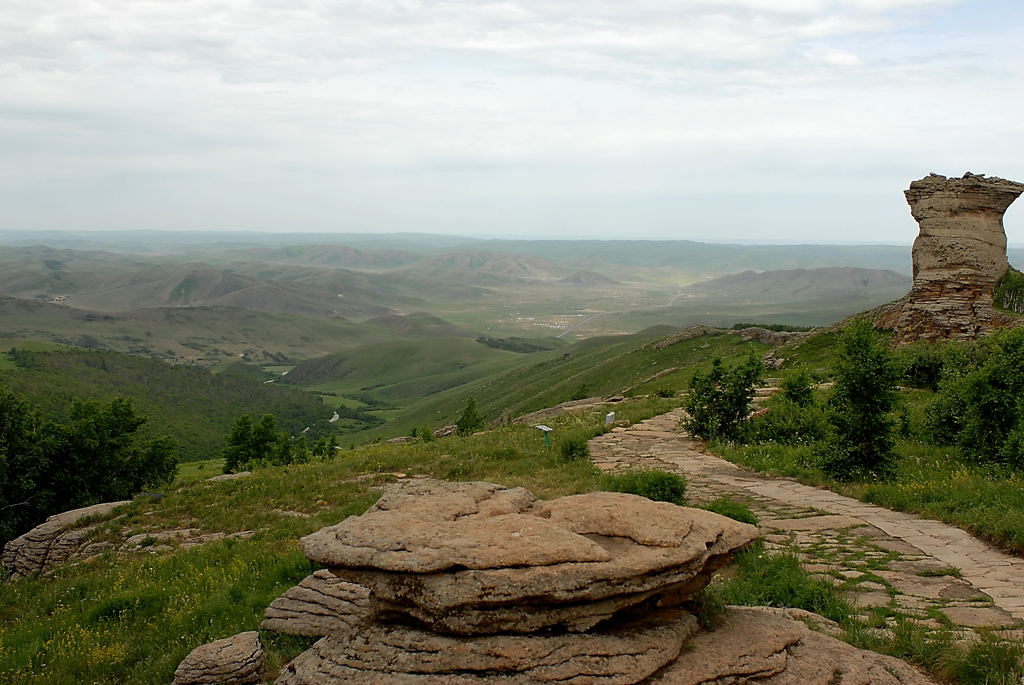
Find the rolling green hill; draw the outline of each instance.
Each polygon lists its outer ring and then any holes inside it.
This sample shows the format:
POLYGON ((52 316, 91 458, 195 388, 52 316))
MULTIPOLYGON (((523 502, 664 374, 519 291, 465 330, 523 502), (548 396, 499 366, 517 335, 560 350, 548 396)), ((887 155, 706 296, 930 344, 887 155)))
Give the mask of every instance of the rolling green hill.
POLYGON ((435 428, 455 421, 469 397, 474 397, 479 411, 492 421, 503 417, 511 418, 569 400, 576 396, 598 396, 651 393, 658 389, 677 391, 685 388, 694 370, 703 368, 716 356, 726 359, 740 359, 751 353, 760 354, 770 346, 755 342, 744 342, 739 335, 726 334, 696 338, 657 349, 654 345, 674 329, 660 327, 630 335, 593 338, 556 350, 525 355, 525 359, 515 366, 424 397, 408 404, 385 425, 359 434, 359 438, 401 434, 423 426, 435 428))
POLYGON ((407 405, 411 401, 470 381, 523 362, 522 354, 490 347, 471 338, 444 337, 433 339, 400 340, 360 347, 300 363, 285 377, 288 383, 319 391, 329 392, 340 395, 368 391, 375 397, 391 404, 407 405))

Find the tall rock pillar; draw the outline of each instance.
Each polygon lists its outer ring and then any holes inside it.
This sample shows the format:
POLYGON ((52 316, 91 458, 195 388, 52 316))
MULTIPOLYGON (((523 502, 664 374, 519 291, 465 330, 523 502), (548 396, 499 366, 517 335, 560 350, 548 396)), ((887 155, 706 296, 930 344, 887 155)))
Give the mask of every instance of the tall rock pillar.
POLYGON ((993 295, 997 283, 1007 270, 1006 237, 1002 221, 1005 210, 1024 190, 1024 184, 999 178, 968 173, 959 179, 933 174, 911 183, 905 195, 921 231, 913 246, 913 284, 911 293, 902 303, 893 326, 895 344, 917 340, 972 339, 988 332, 999 325, 1000 316, 993 308, 993 295))

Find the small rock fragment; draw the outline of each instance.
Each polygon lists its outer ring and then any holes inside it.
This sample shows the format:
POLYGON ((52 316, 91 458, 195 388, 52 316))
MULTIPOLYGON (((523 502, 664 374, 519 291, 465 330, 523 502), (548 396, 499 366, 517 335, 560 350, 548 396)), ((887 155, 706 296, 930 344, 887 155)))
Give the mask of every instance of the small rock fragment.
POLYGON ((261 682, 265 667, 263 650, 257 631, 249 631, 202 645, 196 648, 185 657, 175 671, 172 685, 249 685, 261 682))

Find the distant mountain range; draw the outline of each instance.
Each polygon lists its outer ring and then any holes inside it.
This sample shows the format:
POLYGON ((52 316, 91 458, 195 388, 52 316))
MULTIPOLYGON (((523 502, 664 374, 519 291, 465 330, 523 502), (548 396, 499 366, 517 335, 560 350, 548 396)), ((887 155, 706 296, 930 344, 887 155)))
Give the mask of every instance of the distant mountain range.
POLYGON ((895 298, 905 293, 912 284, 912 278, 891 270, 865 269, 850 267, 825 267, 827 268, 762 271, 750 270, 714 278, 690 285, 681 290, 684 295, 695 297, 716 298, 728 298, 750 302, 790 301, 809 298, 820 299, 838 295, 846 296, 856 292, 889 293, 895 298))

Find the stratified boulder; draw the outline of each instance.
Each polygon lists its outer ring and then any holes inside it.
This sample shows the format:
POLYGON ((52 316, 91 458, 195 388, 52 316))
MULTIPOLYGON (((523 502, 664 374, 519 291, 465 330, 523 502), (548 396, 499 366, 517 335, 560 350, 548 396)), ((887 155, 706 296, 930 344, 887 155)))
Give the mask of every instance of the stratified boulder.
POLYGON ((711 513, 621 493, 591 493, 542 502, 521 488, 510 489, 488 483, 449 483, 433 481, 391 491, 364 515, 351 518, 303 538, 301 547, 311 560, 328 565, 334 575, 370 589, 372 604, 383 613, 408 615, 440 632, 469 635, 532 631, 559 625, 574 631, 587 630, 622 609, 657 595, 681 602, 693 597, 722 563, 757 536, 756 528, 711 513))
POLYGON ((684 641, 697 631, 697 620, 686 612, 661 610, 585 634, 501 635, 456 638, 398 625, 380 625, 351 634, 324 638, 285 667, 277 681, 278 685, 320 685, 324 683, 374 683, 378 685, 416 683, 443 685, 494 683, 538 683, 622 685, 639 682, 678 657, 684 641))
POLYGON ((968 173, 959 179, 933 174, 911 183, 905 195, 920 229, 913 248, 913 284, 911 292, 906 298, 884 310, 875 323, 880 327, 894 330, 894 343, 904 343, 916 340, 973 339, 1007 323, 1006 319, 992 308, 995 286, 1007 270, 1006 237, 1002 221, 1005 210, 1024 190, 1024 184, 999 178, 968 173))
POLYGON ((376 613, 371 609, 368 589, 342 580, 326 570, 319 570, 314 573, 273 601, 266 611, 260 628, 288 634, 321 637, 334 633, 347 631, 370 623, 376 613))
POLYGON ((263 649, 257 632, 249 631, 199 646, 183 659, 175 671, 172 685, 248 685, 260 683, 265 669, 263 649))
POLYGON ((752 682, 780 685, 807 685, 819 683, 833 685, 936 685, 933 681, 901 660, 856 648, 829 636, 811 630, 802 623, 774 610, 757 607, 729 607, 719 626, 714 631, 701 633, 691 640, 681 657, 646 682, 668 685, 704 685, 752 682))
POLYGON ((126 500, 98 504, 53 515, 44 522, 21 536, 10 541, 4 546, 2 562, 4 573, 12 578, 29 577, 40 574, 72 558, 82 549, 94 526, 78 526, 79 522, 89 517, 105 516, 118 507, 130 503, 126 500))

